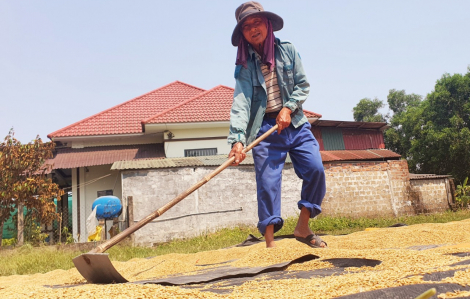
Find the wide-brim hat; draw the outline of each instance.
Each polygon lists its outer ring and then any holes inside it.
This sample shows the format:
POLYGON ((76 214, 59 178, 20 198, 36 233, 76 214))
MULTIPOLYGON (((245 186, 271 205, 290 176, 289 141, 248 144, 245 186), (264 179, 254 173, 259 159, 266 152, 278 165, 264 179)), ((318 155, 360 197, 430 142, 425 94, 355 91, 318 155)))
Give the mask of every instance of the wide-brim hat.
POLYGON ((242 4, 236 9, 235 15, 237 22, 237 24, 233 31, 232 36, 232 46, 238 46, 240 38, 242 37, 242 33, 239 29, 247 17, 251 16, 256 15, 264 16, 270 20, 272 25, 273 31, 277 31, 283 29, 283 19, 279 16, 271 12, 265 11, 260 3, 254 1, 250 1, 242 4))

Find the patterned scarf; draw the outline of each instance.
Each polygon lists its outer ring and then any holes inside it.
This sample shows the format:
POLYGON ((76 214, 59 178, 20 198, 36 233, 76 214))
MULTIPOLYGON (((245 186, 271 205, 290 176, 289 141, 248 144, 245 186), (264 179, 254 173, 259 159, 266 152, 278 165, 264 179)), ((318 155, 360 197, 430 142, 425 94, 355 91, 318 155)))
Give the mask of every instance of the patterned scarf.
MULTIPOLYGON (((268 29, 267 36, 264 42, 264 46, 262 56, 262 62, 269 67, 270 71, 273 71, 275 64, 275 37, 273 31, 271 22, 267 18, 263 17, 263 19, 268 29)), ((239 42, 236 61, 236 65, 243 65, 244 68, 247 68, 248 47, 248 43, 242 34, 239 42)))

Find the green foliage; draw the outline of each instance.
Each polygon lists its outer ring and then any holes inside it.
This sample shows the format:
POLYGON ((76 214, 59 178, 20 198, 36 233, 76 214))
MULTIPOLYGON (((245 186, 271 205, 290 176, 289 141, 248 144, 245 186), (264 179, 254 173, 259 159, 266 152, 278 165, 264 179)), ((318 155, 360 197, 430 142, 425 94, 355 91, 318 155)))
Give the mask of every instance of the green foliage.
POLYGON ((9 250, 0 250, 0 276, 15 275, 24 275, 38 273, 44 273, 58 269, 68 270, 74 267, 72 259, 83 252, 74 250, 63 249, 59 249, 53 246, 48 246, 34 247, 27 243, 23 246, 9 250))
POLYGON ((470 186, 466 184, 468 181, 468 177, 466 177, 464 181, 461 185, 458 185, 455 192, 456 202, 460 208, 468 207, 468 206, 470 202, 470 186))
POLYGON ((408 157, 408 153, 411 147, 412 140, 415 140, 420 137, 421 131, 421 122, 419 121, 424 109, 420 106, 422 97, 420 95, 412 94, 406 94, 405 90, 399 90, 391 89, 387 98, 387 102, 390 109, 394 114, 388 119, 390 127, 384 134, 385 144, 387 148, 402 155, 404 157, 408 157))
MULTIPOLYGON (((401 154, 408 162, 410 172, 421 173, 429 173, 441 175, 452 175, 459 184, 468 174, 470 167, 470 67, 466 74, 443 75, 436 83, 433 91, 423 100, 420 95, 412 94, 406 94, 404 90, 390 90, 387 99, 388 106, 393 114, 385 117, 389 123, 390 127, 384 134, 386 148, 401 154)), ((377 99, 373 100, 365 98, 360 101, 354 109, 354 120, 359 121, 369 121, 378 115, 378 108, 383 107, 382 102, 377 99)))
MULTIPOLYGON (((48 235, 44 233, 41 232, 41 228, 38 222, 34 217, 32 212, 28 210, 24 218, 24 238, 26 242, 30 243, 35 246, 37 246, 43 244, 48 235)), ((14 218, 18 218, 16 214, 14 218)))
MULTIPOLYGON (((470 165, 470 70, 466 75, 456 74, 452 75, 446 74, 437 82, 434 89, 418 107, 410 107, 400 114, 397 123, 401 125, 401 131, 397 128, 396 131, 402 134, 401 145, 405 156, 408 160, 411 171, 420 173, 451 174, 458 182, 462 182, 467 175, 470 165)), ((385 135, 390 138, 392 133, 385 135)))
POLYGON ((4 239, 0 242, 2 242, 2 246, 13 246, 15 245, 17 241, 16 238, 12 238, 10 239, 4 239))
POLYGON ((62 236, 65 237, 65 244, 70 244, 75 243, 75 241, 71 232, 70 233, 67 227, 63 227, 62 232, 62 236))
POLYGON ((423 124, 422 115, 425 108, 421 101, 421 96, 413 94, 407 96, 404 90, 397 91, 393 89, 389 91, 387 99, 389 106, 393 112, 393 115, 389 119, 390 128, 385 132, 384 136, 386 148, 387 148, 400 154, 406 158, 410 158, 409 153, 412 146, 412 142, 420 138, 421 138, 423 124))
POLYGON ((41 232, 41 227, 39 226, 33 226, 31 229, 31 234, 29 240, 33 245, 43 245, 45 242, 45 240, 48 236, 48 234, 44 233, 41 232))
POLYGON ((400 90, 390 89, 387 98, 387 102, 390 110, 392 110, 395 116, 399 115, 404 112, 410 107, 418 107, 422 100, 422 96, 415 94, 406 94, 405 90, 400 90))
POLYGON ((372 100, 368 98, 363 98, 353 109, 353 116, 355 121, 376 122, 381 122, 385 121, 384 116, 378 113, 378 109, 382 108, 384 106, 383 102, 376 98, 372 100))

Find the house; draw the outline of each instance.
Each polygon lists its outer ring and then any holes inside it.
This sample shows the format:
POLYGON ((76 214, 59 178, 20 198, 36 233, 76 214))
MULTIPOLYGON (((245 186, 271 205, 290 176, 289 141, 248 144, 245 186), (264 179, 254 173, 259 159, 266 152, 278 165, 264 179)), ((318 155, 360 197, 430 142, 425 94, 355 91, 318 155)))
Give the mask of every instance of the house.
POLYGON ((49 134, 48 137, 56 143, 56 152, 54 158, 47 162, 53 165, 53 174, 59 184, 72 193, 73 227, 73 236, 78 242, 86 242, 86 219, 90 212, 93 201, 99 196, 112 194, 121 198, 121 178, 119 173, 110 171, 110 166, 116 161, 137 159, 165 159, 164 145, 164 131, 145 130, 144 120, 151 118, 179 104, 205 92, 205 90, 182 82, 176 81, 140 96, 96 114, 49 134))
MULTIPOLYGON (((54 176, 61 186, 68 188, 72 195, 72 229, 74 238, 81 243, 86 241, 86 220, 90 213, 93 201, 101 195, 114 195, 120 198, 125 209, 120 218, 122 228, 127 227, 129 220, 138 221, 188 188, 225 161, 231 147, 226 142, 229 126, 230 110, 234 88, 220 85, 206 90, 178 81, 167 85, 118 105, 47 135, 57 144, 55 156, 46 163, 52 164, 54 176), (132 216, 126 210, 132 197, 132 216)), ((384 148, 383 133, 387 123, 372 123, 322 120, 320 114, 305 111, 313 133, 319 142, 327 176, 327 193, 324 204, 324 214, 358 216, 385 215, 398 215, 414 213, 407 163, 399 155, 384 148)), ((135 233, 135 243, 150 244, 167 241, 174 238, 186 237, 223 227, 240 224, 253 224, 257 223, 255 183, 252 157, 248 157, 241 166, 229 168, 190 195, 182 202, 154 221, 135 233)), ((297 214, 296 205, 301 182, 296 176, 288 159, 284 169, 283 186, 283 217, 297 214)), ((421 199, 421 205, 432 211, 442 210, 443 195, 439 194, 434 208, 421 199)))

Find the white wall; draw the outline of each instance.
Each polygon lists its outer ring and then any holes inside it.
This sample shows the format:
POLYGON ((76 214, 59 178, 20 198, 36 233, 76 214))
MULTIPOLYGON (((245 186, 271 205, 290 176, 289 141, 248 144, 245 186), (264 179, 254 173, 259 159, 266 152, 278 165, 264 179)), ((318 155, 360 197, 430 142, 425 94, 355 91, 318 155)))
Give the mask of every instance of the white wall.
MULTIPOLYGON (((86 229, 86 221, 92 210, 92 205, 97 196, 98 191, 114 189, 113 195, 121 199, 122 201, 122 195, 121 176, 119 172, 110 170, 111 165, 99 165, 101 166, 80 167, 80 236, 78 236, 77 221, 77 198, 76 169, 72 169, 72 182, 73 186, 72 190, 73 218, 73 237, 80 242, 87 242, 88 233, 86 229), (97 179, 97 181, 92 182, 97 179)), ((107 229, 109 230, 112 224, 112 221, 107 221, 107 229)))
MULTIPOLYGON (((249 225, 256 225, 258 221, 255 176, 253 166, 241 166, 228 168, 199 189, 195 191, 160 217, 135 232, 135 240, 136 244, 149 245, 169 241, 173 239, 191 237, 226 227, 230 227, 242 224, 249 225)), ((213 171, 215 167, 190 167, 186 168, 180 168, 145 170, 128 170, 122 172, 123 182, 123 196, 133 196, 134 206, 134 221, 139 221, 171 200, 213 171)), ((291 165, 286 165, 283 171, 282 200, 282 217, 296 216, 299 212, 297 205, 299 199, 302 182, 296 175, 291 165)))
MULTIPOLYGON (((229 127, 227 126, 225 127, 204 128, 192 129, 173 129, 169 130, 174 134, 173 140, 185 138, 192 138, 215 137, 227 137, 229 132, 229 127)), ((169 139, 166 132, 164 136, 165 141, 169 139)))
POLYGON ((217 148, 217 154, 226 155, 230 152, 231 147, 227 143, 228 127, 222 127, 218 128, 211 128, 189 129, 174 129, 169 131, 174 135, 170 140, 167 132, 164 136, 165 141, 164 145, 165 149, 165 154, 167 158, 171 158, 184 157, 184 150, 190 149, 194 149, 217 148), (194 139, 198 137, 198 140, 186 140, 189 139, 194 139), (216 137, 218 139, 208 139, 216 137))
POLYGON ((227 139, 212 139, 210 140, 201 140, 185 141, 165 142, 164 146, 165 148, 165 153, 167 158, 171 158, 184 157, 184 150, 193 149, 198 149, 217 148, 217 155, 227 155, 230 151, 231 147, 227 143, 227 139))
POLYGON ((125 145, 142 144, 146 144, 163 143, 163 133, 154 133, 152 134, 145 134, 141 135, 135 134, 137 136, 122 136, 118 135, 114 136, 100 136, 92 137, 88 136, 84 137, 71 137, 55 138, 54 141, 59 141, 65 144, 69 147, 76 148, 92 147, 101 146, 125 145))
POLYGON ((71 170, 72 174, 72 234, 74 239, 78 241, 77 234, 78 234, 77 215, 78 217, 77 208, 77 168, 74 168, 71 170))

